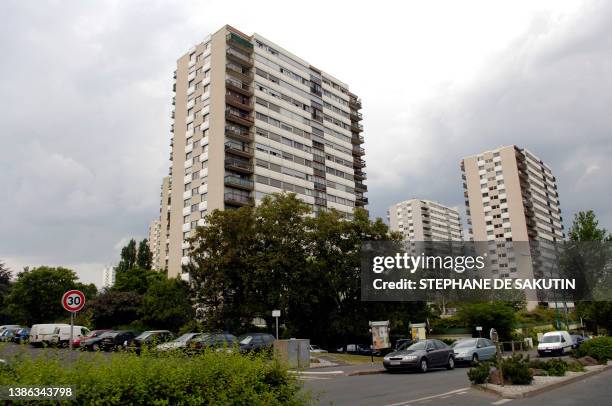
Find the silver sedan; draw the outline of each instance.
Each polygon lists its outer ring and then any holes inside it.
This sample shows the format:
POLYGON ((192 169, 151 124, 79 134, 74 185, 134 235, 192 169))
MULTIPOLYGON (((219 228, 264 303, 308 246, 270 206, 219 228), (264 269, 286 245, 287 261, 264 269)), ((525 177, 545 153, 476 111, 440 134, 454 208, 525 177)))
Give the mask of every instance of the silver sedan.
POLYGON ((471 362, 476 363, 494 358, 496 353, 496 348, 494 344, 491 340, 484 338, 473 338, 469 339, 464 339, 454 342, 451 346, 454 352, 456 362, 471 362))

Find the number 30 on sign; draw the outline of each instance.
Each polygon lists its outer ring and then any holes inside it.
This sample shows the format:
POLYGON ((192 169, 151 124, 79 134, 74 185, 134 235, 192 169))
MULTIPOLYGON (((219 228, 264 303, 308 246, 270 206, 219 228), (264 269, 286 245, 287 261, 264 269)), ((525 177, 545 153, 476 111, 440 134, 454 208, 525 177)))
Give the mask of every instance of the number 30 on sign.
POLYGON ((85 303, 85 296, 81 291, 77 290, 69 290, 63 295, 62 300, 62 304, 65 309, 70 312, 76 312, 80 311, 83 307, 85 303))

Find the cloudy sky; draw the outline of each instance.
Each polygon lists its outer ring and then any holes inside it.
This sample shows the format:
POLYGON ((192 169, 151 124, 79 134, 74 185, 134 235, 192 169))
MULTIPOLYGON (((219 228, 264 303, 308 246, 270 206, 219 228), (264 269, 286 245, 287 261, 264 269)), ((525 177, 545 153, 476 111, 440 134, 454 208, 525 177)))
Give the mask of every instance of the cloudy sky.
POLYGON ((515 144, 528 148, 551 166, 557 178, 566 227, 577 210, 594 209, 605 227, 612 230, 612 2, 606 1, 345 1, 310 1, 306 8, 289 1, 95 1, 5 1, 0 2, 0 121, 0 258, 14 270, 43 264, 72 266, 85 281, 100 284, 103 266, 117 262, 119 249, 130 237, 145 238, 149 221, 158 215, 160 181, 168 168, 171 85, 175 61, 183 52, 226 23, 249 33, 256 32, 348 83, 363 101, 370 207, 372 215, 384 217, 389 204, 416 196, 463 208, 459 163, 461 157, 502 145, 515 144))

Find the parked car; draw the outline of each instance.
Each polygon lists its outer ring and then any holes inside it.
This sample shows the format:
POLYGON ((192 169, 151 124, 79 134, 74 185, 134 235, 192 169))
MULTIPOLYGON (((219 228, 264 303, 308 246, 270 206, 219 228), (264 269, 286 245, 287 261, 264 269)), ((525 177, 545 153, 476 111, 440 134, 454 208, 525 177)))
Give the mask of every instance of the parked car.
POLYGON ((88 335, 80 337, 75 338, 73 342, 73 346, 76 347, 80 347, 86 344, 86 342, 90 340, 98 337, 104 333, 112 331, 113 330, 107 329, 97 329, 99 330, 94 330, 90 331, 88 335))
POLYGON ((240 351, 244 353, 249 352, 259 352, 263 350, 272 350, 274 345, 275 338, 271 334, 261 333, 249 333, 241 336, 237 339, 239 343, 240 347, 240 351))
POLYGON ((0 333, 0 342, 10 342, 15 335, 17 330, 19 329, 19 327, 15 328, 11 327, 6 329, 1 332, 0 333))
POLYGON ((22 343, 27 343, 29 340, 30 332, 30 328, 26 327, 18 329, 17 329, 14 336, 13 336, 11 341, 15 343, 21 344, 22 343))
POLYGON ((158 344, 167 342, 175 339, 176 337, 173 333, 167 330, 153 330, 149 331, 145 331, 136 337, 127 341, 124 346, 127 351, 131 351, 136 353, 136 354, 140 355, 143 347, 151 349, 158 345, 158 344))
MULTIPOLYGON (((70 332, 71 326, 67 325, 65 326, 57 326, 54 330, 51 337, 50 344, 56 345, 65 348, 69 346, 70 336, 70 332)), ((83 326, 72 326, 72 336, 74 340, 74 338, 87 336, 90 332, 90 330, 83 326)))
POLYGON ((57 327, 69 327, 69 325, 64 323, 58 324, 35 324, 31 327, 29 343, 33 346, 42 346, 49 345, 53 337, 53 333, 57 327))
POLYGON ((108 331, 99 335, 84 342, 81 342, 81 349, 89 351, 101 351, 99 350, 110 351, 115 350, 123 345, 125 341, 134 338, 138 333, 131 331, 108 331))
POLYGON ((572 338, 568 331, 555 331, 551 332, 548 332, 544 334, 538 345, 538 354, 542 357, 548 355, 562 355, 572 350, 574 343, 572 338))
POLYGON ((476 363, 494 358, 496 353, 496 346, 491 340, 484 338, 472 338, 468 339, 464 339, 454 342, 451 346, 454 352, 454 358, 457 363, 468 362, 476 363))
POLYGON ((311 344, 309 350, 310 353, 327 353, 328 351, 323 349, 317 345, 311 344))
POLYGON ((161 351, 167 351, 183 349, 187 348, 192 341, 197 338, 203 335, 203 333, 185 333, 179 337, 174 340, 157 345, 156 350, 161 351))
POLYGON ((192 340, 188 347, 188 352, 195 353, 207 350, 211 350, 222 351, 222 350, 233 351, 233 347, 238 345, 238 339, 233 335, 226 332, 216 333, 204 334, 192 340))
POLYGON ((404 338, 402 339, 398 339, 395 344, 394 349, 394 350, 398 350, 401 347, 406 347, 414 343, 414 340, 413 340, 409 338, 404 338))
POLYGON ((336 352, 341 353, 353 354, 360 355, 371 355, 371 350, 369 345, 361 344, 349 344, 345 346, 347 347, 341 347, 336 350, 336 352))
POLYGON ((575 349, 579 348, 581 344, 585 341, 589 340, 589 338, 581 335, 576 334, 572 334, 571 337, 573 341, 573 345, 572 348, 575 349))
POLYGON ((11 328, 14 329, 19 328, 22 326, 16 325, 0 325, 0 333, 7 329, 11 328))
POLYGON ((445 367, 448 369, 453 369, 455 365, 453 349, 443 342, 435 339, 428 339, 418 341, 406 347, 385 356, 383 361, 383 365, 386 370, 392 371, 406 369, 416 369, 422 372, 427 372, 429 369, 437 367, 445 367))

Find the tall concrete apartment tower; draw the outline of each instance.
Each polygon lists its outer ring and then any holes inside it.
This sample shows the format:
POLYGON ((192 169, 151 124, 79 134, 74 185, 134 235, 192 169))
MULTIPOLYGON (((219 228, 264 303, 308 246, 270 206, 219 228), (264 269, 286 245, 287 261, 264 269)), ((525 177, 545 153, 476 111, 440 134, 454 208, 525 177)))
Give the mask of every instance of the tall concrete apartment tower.
POLYGON ((388 219, 391 230, 399 232, 403 235, 405 240, 410 241, 462 241, 462 234, 460 218, 458 211, 454 209, 433 201, 417 199, 410 199, 390 206, 388 210, 388 219))
POLYGON ((167 213, 161 208, 161 231, 166 225, 168 232, 166 253, 168 276, 181 274, 181 265, 188 261, 188 244, 186 240, 198 225, 203 225, 205 215, 215 209, 226 210, 257 204, 265 194, 286 191, 295 192, 300 199, 312 206, 314 212, 334 208, 350 217, 355 207, 367 206, 364 166, 361 103, 358 97, 349 91, 347 85, 257 34, 249 36, 229 26, 225 26, 178 58, 174 79, 172 146, 167 213), (167 223, 162 218, 167 214, 167 223))
POLYGON ((152 254, 152 268, 157 270, 162 269, 161 264, 161 257, 160 246, 162 242, 161 229, 161 222, 159 219, 155 219, 150 223, 149 227, 148 238, 148 242, 149 248, 152 254))
MULTIPOLYGON (((497 276, 507 278, 531 278, 542 269, 550 269, 552 263, 546 253, 534 253, 535 242, 553 243, 564 239, 564 233, 556 181, 549 167, 543 161, 527 150, 513 145, 503 147, 464 158, 461 163, 464 192, 470 239, 477 242, 490 242, 488 255, 497 276)), ((527 297, 529 307, 533 307, 537 302, 537 297, 527 297)))

